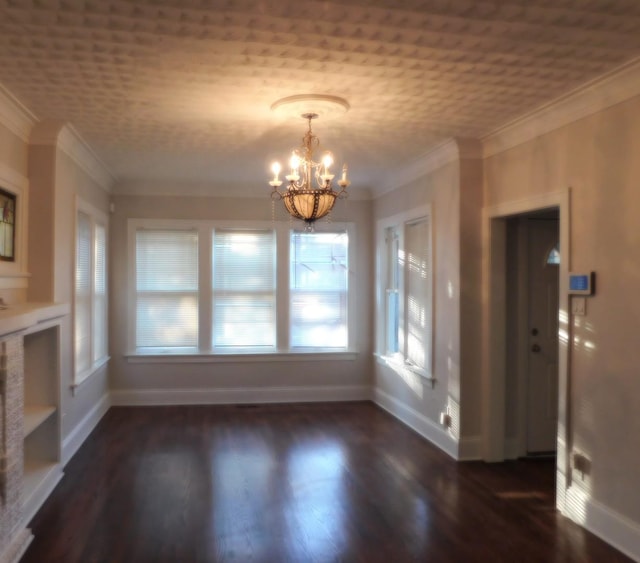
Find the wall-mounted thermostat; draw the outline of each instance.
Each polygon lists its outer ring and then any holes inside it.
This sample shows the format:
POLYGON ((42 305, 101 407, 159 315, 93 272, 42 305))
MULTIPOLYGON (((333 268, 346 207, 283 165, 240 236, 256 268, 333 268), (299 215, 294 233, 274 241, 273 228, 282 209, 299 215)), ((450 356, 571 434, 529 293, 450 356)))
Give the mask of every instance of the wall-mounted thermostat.
POLYGON ((569 295, 593 295, 595 291, 595 272, 591 272, 589 273, 569 273, 569 295))

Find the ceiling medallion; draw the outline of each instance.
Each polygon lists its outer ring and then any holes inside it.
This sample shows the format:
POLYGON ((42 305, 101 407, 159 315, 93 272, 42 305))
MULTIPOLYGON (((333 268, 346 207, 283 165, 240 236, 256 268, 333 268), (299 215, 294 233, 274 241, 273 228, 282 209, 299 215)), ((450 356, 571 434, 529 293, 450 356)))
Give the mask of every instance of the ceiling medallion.
POLYGON ((333 207, 336 199, 347 197, 347 187, 351 184, 347 178, 347 165, 343 165, 341 178, 337 181, 340 191, 333 189, 332 182, 335 176, 331 171, 333 156, 331 152, 325 150, 320 161, 314 161, 314 152, 320 145, 319 138, 312 133, 311 121, 321 116, 334 116, 347 112, 350 106, 346 100, 334 96, 316 95, 300 95, 280 99, 271 106, 272 110, 288 116, 294 113, 308 121, 308 129, 302 139, 301 147, 293 150, 289 162, 289 173, 285 174, 286 186, 280 189, 283 183, 279 177, 282 168, 279 162, 274 162, 271 169, 274 175, 269 184, 272 188, 272 200, 281 199, 290 215, 304 221, 310 230, 315 221, 329 214, 333 207))

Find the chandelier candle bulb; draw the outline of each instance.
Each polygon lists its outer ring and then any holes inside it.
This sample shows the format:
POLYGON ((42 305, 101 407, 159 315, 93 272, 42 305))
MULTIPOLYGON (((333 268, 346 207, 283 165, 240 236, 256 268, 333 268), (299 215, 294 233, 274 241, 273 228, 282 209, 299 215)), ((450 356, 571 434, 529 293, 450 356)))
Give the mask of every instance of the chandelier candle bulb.
POLYGON ((271 169, 274 175, 274 176, 273 180, 268 183, 273 187, 277 187, 281 185, 282 183, 279 179, 279 174, 281 170, 281 166, 280 166, 279 162, 274 162, 272 165, 271 169))

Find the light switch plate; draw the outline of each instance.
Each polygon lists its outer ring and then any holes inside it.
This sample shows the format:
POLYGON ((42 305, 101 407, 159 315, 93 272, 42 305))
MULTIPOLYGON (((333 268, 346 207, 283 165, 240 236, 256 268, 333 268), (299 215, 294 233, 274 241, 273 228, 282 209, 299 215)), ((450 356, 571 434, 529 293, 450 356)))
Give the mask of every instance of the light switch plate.
POLYGON ((578 297, 574 296, 572 299, 572 308, 571 310, 573 315, 580 316, 586 316, 586 297, 578 297))

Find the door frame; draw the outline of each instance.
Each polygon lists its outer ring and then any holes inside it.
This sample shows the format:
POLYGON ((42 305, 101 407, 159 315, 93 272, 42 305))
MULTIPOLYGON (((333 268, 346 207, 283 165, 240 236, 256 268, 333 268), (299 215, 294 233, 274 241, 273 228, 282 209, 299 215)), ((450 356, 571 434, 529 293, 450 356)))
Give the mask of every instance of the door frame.
POLYGON ((559 228, 561 255, 559 270, 558 393, 558 418, 556 476, 556 506, 564 513, 566 490, 568 486, 570 439, 569 362, 570 318, 569 311, 568 274, 570 270, 570 189, 525 198, 483 208, 482 214, 483 246, 483 363, 482 367, 483 389, 482 403, 483 423, 482 456, 485 461, 504 461, 506 454, 505 426, 507 319, 506 303, 507 287, 506 279, 507 263, 507 218, 555 207, 559 212, 559 228))

